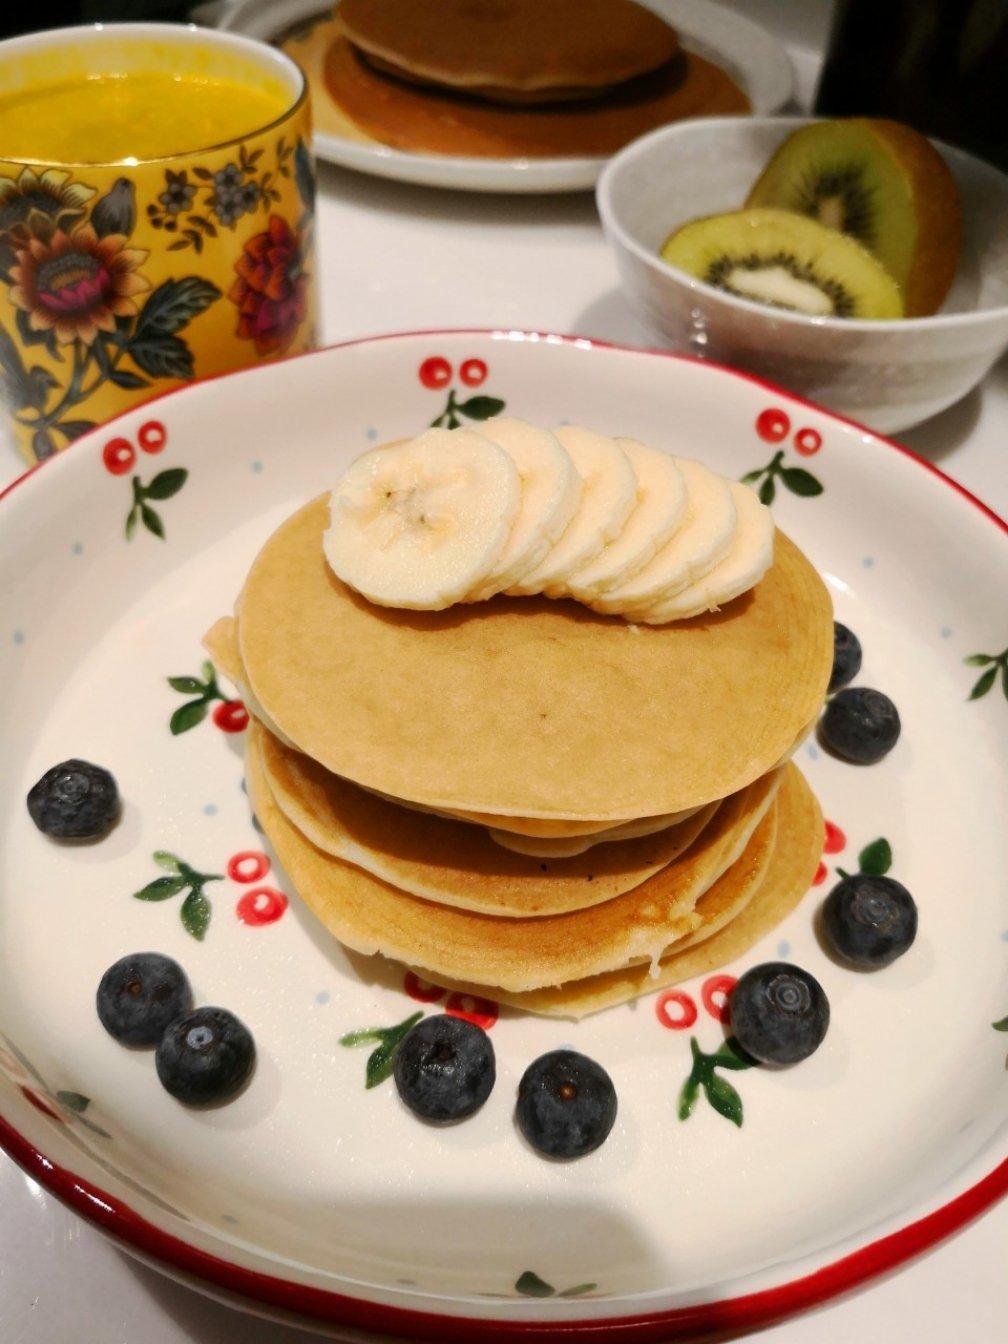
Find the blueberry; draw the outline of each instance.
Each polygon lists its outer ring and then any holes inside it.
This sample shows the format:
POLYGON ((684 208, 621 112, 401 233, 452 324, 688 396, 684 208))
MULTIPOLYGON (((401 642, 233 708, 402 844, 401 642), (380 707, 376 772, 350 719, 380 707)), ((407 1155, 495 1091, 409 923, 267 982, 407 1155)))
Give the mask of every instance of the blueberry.
POLYGON ((834 622, 834 656, 832 670, 828 686, 828 693, 833 693, 851 682, 861 669, 862 661, 862 650, 859 640, 849 628, 838 622, 834 622))
POLYGON ((400 1098, 409 1109, 424 1120, 447 1122, 465 1119, 480 1109, 490 1094, 496 1079, 494 1048, 485 1030, 466 1020, 445 1014, 424 1017, 402 1040, 395 1057, 394 1078, 400 1098))
POLYGON ((27 794, 27 808, 38 829, 52 837, 62 839, 95 839, 104 836, 118 818, 120 808, 118 790, 113 776, 103 768, 79 759, 69 759, 49 769, 27 794))
POLYGON ((913 943, 917 930, 917 908, 911 895, 900 883, 888 877, 865 874, 854 874, 843 879, 829 894, 823 906, 823 931, 830 948, 839 958, 855 967, 866 969, 886 966, 903 954, 913 943))
POLYGON ((617 1095, 609 1075, 598 1063, 577 1052, 563 1048, 541 1056, 528 1067, 519 1084, 516 1117, 519 1128, 528 1142, 540 1153, 554 1158, 571 1159, 583 1156, 597 1149, 609 1135, 617 1115, 617 1095))
POLYGON ((172 1022, 163 1035, 156 1051, 155 1062, 159 1079, 168 1092, 179 1101, 189 1105, 205 1105, 229 1100, 243 1087, 255 1064, 255 1046, 251 1034, 242 1022, 227 1010, 216 1007, 203 1007, 172 1022))
POLYGON ((892 748, 900 736, 901 724, 896 707, 886 695, 873 689, 859 687, 841 690, 828 702, 820 727, 821 740, 828 750, 854 763, 871 764, 881 760, 892 748))
POLYGON ((745 1052, 761 1063, 783 1065, 796 1063, 814 1053, 824 1038, 829 1024, 829 1003, 821 986, 813 976, 799 967, 783 962, 770 962, 752 968, 739 979, 730 996, 731 1031, 745 1052))
POLYGON ((182 968, 173 960, 157 953, 141 952, 122 957, 104 973, 97 991, 96 1002, 99 1019, 111 1036, 125 1046, 156 1045, 174 1020, 191 1010, 193 1001, 191 986, 182 968))

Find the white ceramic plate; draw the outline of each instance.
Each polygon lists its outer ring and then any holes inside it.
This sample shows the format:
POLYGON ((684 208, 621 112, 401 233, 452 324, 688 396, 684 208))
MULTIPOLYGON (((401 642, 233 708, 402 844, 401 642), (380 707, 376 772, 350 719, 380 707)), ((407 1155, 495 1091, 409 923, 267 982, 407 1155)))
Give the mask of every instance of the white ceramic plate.
POLYGON ((756 381, 702 363, 560 337, 505 331, 413 334, 350 344, 186 388, 88 435, 13 488, 0 506, 0 747, 8 803, 0 821, 0 1140, 33 1176, 135 1249, 198 1282, 330 1323, 440 1341, 546 1339, 655 1340, 752 1326, 826 1298, 898 1263, 975 1214, 1008 1188, 1006 1037, 991 1028, 1008 1014, 1008 921, 1002 830, 1008 801, 1004 526, 946 479, 894 445, 756 381), (571 1025, 502 1012, 491 1028, 499 1066, 496 1092, 475 1119, 448 1131, 423 1127, 400 1106, 391 1083, 364 1090, 367 1050, 340 1046, 341 1035, 441 1009, 393 968, 349 958, 300 906, 251 823, 241 785, 239 711, 222 707, 174 737, 168 720, 193 694, 169 687, 166 677, 203 677, 200 635, 232 602, 253 555, 275 524, 371 443, 413 432, 448 411, 473 424, 499 408, 545 423, 571 418, 699 457, 732 476, 763 466, 775 476, 778 519, 826 575, 839 614, 865 645, 862 681, 888 691, 903 714, 903 738, 883 764, 859 770, 806 745, 800 758, 832 824, 821 886, 731 973, 770 957, 788 957, 819 976, 832 1002, 832 1026, 821 1050, 797 1069, 731 1073, 742 1113, 739 1128, 702 1099, 688 1121, 677 1118, 677 1095, 691 1068, 690 1037, 709 1053, 723 1040, 717 978, 571 1025), (183 1110, 158 1086, 149 1054, 118 1048, 98 1025, 92 1002, 99 975, 120 955, 143 947, 171 953, 187 967, 200 1000, 232 1007, 255 1031, 260 1059, 251 1087, 231 1106, 204 1114, 183 1110), (549 1165, 524 1146, 511 1122, 516 1081, 535 1055, 569 1042, 610 1069, 620 1096, 618 1124, 602 1150, 574 1165, 549 1165), (910 953, 881 974, 856 974, 831 963, 816 942, 812 917, 838 866, 854 870, 865 847, 882 838, 920 907, 920 937, 910 953), (46 767, 75 754, 109 765, 126 797, 124 820, 104 843, 75 849, 49 843, 30 824, 22 798, 46 767), (214 914, 203 942, 180 923, 180 897, 152 905, 132 895, 160 873, 151 855, 162 849, 221 879, 206 884, 214 914), (125 537, 136 478, 152 513, 125 537))
MULTIPOLYGON (((607 159, 603 157, 512 158, 506 159, 407 153, 374 143, 361 143, 317 131, 313 141, 318 156, 334 163, 385 178, 450 189, 526 193, 578 191, 592 188, 607 159)), ((641 0, 662 15, 678 30, 683 47, 722 65, 748 94, 755 115, 779 111, 791 97, 794 76, 786 51, 768 31, 742 15, 707 0, 641 0)), ((327 9, 319 0, 238 0, 218 18, 219 27, 269 41, 327 9)))

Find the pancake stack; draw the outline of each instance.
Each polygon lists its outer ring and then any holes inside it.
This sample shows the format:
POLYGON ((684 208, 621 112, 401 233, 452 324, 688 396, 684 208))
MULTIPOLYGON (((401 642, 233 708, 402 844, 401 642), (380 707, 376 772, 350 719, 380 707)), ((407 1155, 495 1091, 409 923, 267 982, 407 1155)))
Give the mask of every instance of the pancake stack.
POLYGON ((682 117, 749 111, 747 99, 722 69, 681 48, 676 33, 658 14, 630 0, 378 0, 341 0, 332 17, 284 44, 309 74, 318 128, 344 134, 349 131, 407 151, 497 157, 609 154, 651 128, 682 117))
POLYGON ((359 953, 393 958, 432 982, 539 1013, 577 1017, 701 973, 736 958, 784 917, 806 892, 819 860, 823 831, 820 809, 791 756, 821 709, 832 662, 832 612, 827 590, 803 554, 778 531, 772 566, 754 588, 719 611, 661 626, 635 625, 563 600, 503 596, 437 612, 375 607, 335 577, 322 551, 330 504, 324 495, 301 509, 274 532, 253 564, 232 616, 217 622, 204 641, 219 670, 237 685, 251 714, 246 767, 251 804, 295 891, 340 942, 359 953))

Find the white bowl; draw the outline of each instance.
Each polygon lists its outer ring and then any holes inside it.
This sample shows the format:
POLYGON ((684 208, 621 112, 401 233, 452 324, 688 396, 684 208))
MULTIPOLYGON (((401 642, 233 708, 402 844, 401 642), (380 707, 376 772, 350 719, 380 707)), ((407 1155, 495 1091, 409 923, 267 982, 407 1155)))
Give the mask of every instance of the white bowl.
POLYGON ((622 283, 635 313, 664 346, 752 372, 884 432, 905 429, 941 411, 975 387, 1008 344, 1008 176, 962 151, 936 143, 958 183, 964 211, 964 240, 958 275, 940 312, 934 316, 893 321, 814 318, 772 309, 725 293, 662 261, 657 253, 667 236, 690 218, 741 208, 752 183, 781 141, 809 118, 707 118, 668 126, 639 139, 612 159, 600 178, 596 197, 604 230, 616 257, 622 283))

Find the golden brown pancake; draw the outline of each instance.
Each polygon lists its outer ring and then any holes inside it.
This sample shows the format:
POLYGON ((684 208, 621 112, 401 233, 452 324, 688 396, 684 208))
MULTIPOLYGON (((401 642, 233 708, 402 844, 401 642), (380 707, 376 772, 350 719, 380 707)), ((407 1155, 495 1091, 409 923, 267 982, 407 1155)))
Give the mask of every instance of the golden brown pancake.
POLYGON ((776 766, 821 706, 833 661, 833 629, 830 596, 814 568, 783 534, 777 534, 774 564, 758 586, 720 611, 662 627, 637 628, 569 602, 506 597, 434 613, 375 608, 336 579, 324 560, 321 538, 328 521, 327 497, 319 497, 281 525, 255 560, 238 603, 240 657, 252 692, 269 719, 303 752, 336 774, 389 796, 436 808, 530 817, 603 820, 677 812, 732 795, 776 766))
POLYGON ((505 102, 546 102, 601 91, 647 72, 671 60, 679 46, 674 32, 657 14, 629 0, 342 0, 337 11, 350 40, 373 64, 414 82, 450 88, 505 102))
MULTIPOLYGON (((442 811, 432 811, 432 815, 445 816, 501 831, 509 831, 520 837, 565 841, 576 839, 588 839, 602 843, 609 832, 619 829, 624 823, 571 821, 502 816, 446 809, 442 811)), ((208 630, 202 642, 219 672, 235 686, 249 711, 273 737, 292 750, 297 750, 269 718, 250 690, 247 675, 241 662, 237 634, 237 624, 233 617, 222 617, 208 630)), ((695 810, 688 810, 640 820, 649 823, 649 834, 688 820, 695 810)), ((384 801, 406 807, 420 807, 404 800, 386 797, 384 801)), ((537 858, 558 856, 539 854, 537 858)))
MULTIPOLYGON (((330 98, 345 117, 374 140, 404 151, 485 157, 531 157, 598 156, 611 154, 642 134, 661 125, 691 117, 748 113, 749 100, 724 71, 693 53, 681 55, 650 73, 620 86, 604 97, 542 107, 500 107, 445 90, 422 88, 372 68, 345 37, 336 36, 324 60, 324 91, 314 94, 315 106, 330 98)), ((324 25, 311 36, 321 41, 324 25)), ((319 126, 325 126, 324 111, 317 116, 319 126)))
POLYGON ((448 907, 409 895, 314 846, 282 813, 269 788, 255 734, 247 745, 246 776, 252 806, 295 891, 334 936, 351 949, 368 955, 378 953, 408 965, 422 965, 437 975, 512 992, 560 984, 619 967, 639 957, 658 959, 669 945, 701 926, 693 907, 706 890, 745 852, 754 887, 770 860, 777 826, 774 799, 781 774, 760 780, 723 804, 684 856, 634 890, 589 909, 535 918, 501 918, 448 907))
MULTIPOLYGON (((757 886, 747 880, 747 853, 721 876, 698 901, 694 914, 702 921, 696 931, 679 940, 651 974, 651 964, 636 964, 564 985, 517 994, 497 990, 492 996, 503 1004, 544 1015, 578 1018, 713 971, 741 957, 782 922, 808 892, 822 851, 823 823, 818 803, 797 767, 788 765, 776 801, 776 839, 769 865, 757 886)), ((449 989, 483 995, 485 988, 444 978, 418 967, 419 974, 449 989)))
POLYGON ((302 754, 285 746, 254 721, 250 728, 273 798, 286 817, 319 849, 365 870, 407 893, 452 906, 498 916, 538 916, 557 914, 598 904, 633 889, 684 854, 713 816, 719 806, 713 803, 679 825, 657 835, 607 844, 575 857, 548 862, 500 848, 484 828, 396 805, 339 778, 302 754))

